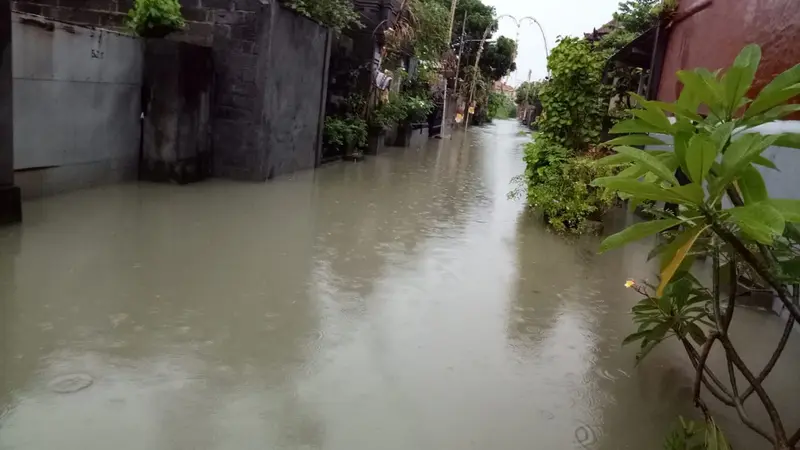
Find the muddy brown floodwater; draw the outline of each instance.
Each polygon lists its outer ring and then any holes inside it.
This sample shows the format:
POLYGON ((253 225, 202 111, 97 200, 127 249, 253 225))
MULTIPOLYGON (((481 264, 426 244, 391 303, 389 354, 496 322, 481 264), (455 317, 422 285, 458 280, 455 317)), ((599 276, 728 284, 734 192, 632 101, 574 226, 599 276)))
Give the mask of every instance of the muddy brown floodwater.
MULTIPOLYGON (((678 414, 696 416, 690 404, 691 374, 680 351, 665 347, 639 368, 633 366, 634 351, 619 344, 632 327, 627 312, 637 297, 623 287, 625 278, 648 276, 645 243, 598 257, 596 238, 566 239, 551 234, 516 201, 506 199, 510 179, 523 170, 521 145, 528 140, 513 121, 500 122, 417 150, 396 149, 358 164, 336 164, 261 185, 214 181, 188 186, 133 184, 109 186, 27 202, 23 226, 0 228, 0 450, 286 449, 377 450, 656 449, 678 414)), ((734 331, 750 356, 761 362, 780 332, 777 318, 744 310, 734 331)), ((794 338, 769 388, 777 391, 787 422, 798 423, 800 351, 794 338)), ((743 450, 767 447, 741 428, 724 408, 719 408, 721 424, 743 450)))

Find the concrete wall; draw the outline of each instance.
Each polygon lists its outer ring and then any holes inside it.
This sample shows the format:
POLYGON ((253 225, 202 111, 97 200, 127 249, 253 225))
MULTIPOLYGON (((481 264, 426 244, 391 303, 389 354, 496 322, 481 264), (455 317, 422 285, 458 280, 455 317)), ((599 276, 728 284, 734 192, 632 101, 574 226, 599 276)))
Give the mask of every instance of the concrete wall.
MULTIPOLYGON (((713 0, 709 6, 671 28, 658 93, 658 100, 673 101, 680 95, 680 84, 675 74, 678 70, 704 67, 713 70, 730 66, 741 49, 749 43, 761 44, 763 56, 751 94, 758 92, 776 75, 797 64, 800 59, 800 6, 797 0, 713 0)), ((678 14, 691 10, 707 0, 681 0, 678 14)))
POLYGON ((273 8, 268 73, 265 89, 264 121, 268 154, 266 164, 267 177, 315 167, 321 150, 321 123, 324 117, 325 91, 327 87, 327 72, 329 53, 329 30, 284 8, 273 8))
MULTIPOLYGON (((13 10, 39 15, 58 20, 93 27, 97 27, 129 33, 125 25, 127 13, 133 6, 135 0, 16 0, 12 2, 13 10)), ((208 46, 212 43, 215 18, 218 12, 235 11, 255 11, 260 7, 262 0, 180 0, 182 14, 186 22, 186 27, 182 32, 171 34, 168 39, 208 46)))
POLYGON ((14 98, 14 162, 17 184, 22 188, 24 197, 45 195, 95 184, 135 178, 140 142, 140 103, 143 53, 141 42, 137 39, 112 32, 69 25, 26 14, 14 13, 12 17, 14 98))
POLYGON ((212 113, 214 176, 256 181, 263 181, 276 175, 314 167, 318 162, 329 52, 329 30, 272 2, 261 5, 256 12, 237 11, 217 12, 214 23, 213 55, 215 68, 214 102, 212 113))
POLYGON ((210 128, 210 114, 213 67, 210 48, 191 44, 160 39, 151 39, 146 42, 143 105, 144 110, 142 156, 140 163, 140 178, 155 181, 168 181, 183 184, 201 180, 210 175, 211 165, 210 128))

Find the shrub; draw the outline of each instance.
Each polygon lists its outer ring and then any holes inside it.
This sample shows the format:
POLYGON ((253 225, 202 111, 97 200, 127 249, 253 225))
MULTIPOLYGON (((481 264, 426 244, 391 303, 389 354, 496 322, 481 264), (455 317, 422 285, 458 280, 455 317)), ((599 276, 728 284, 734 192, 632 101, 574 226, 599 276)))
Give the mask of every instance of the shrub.
POLYGON ((612 168, 598 166, 591 156, 572 157, 569 149, 558 144, 549 141, 541 136, 527 145, 525 152, 528 205, 542 212, 548 223, 558 232, 582 233, 588 229, 588 220, 596 220, 611 207, 615 199, 614 193, 589 185, 595 178, 612 175, 612 168))
POLYGON ((128 15, 127 26, 138 35, 144 37, 162 37, 171 32, 183 30, 185 22, 181 12, 181 7, 178 0, 136 0, 133 8, 129 11, 128 15))
POLYGON ((344 149, 349 149, 362 147, 366 145, 367 141, 367 125, 365 120, 352 116, 342 118, 338 117, 327 117, 325 121, 324 132, 324 138, 326 143, 331 146, 344 149))
POLYGON ((584 151, 598 141, 604 114, 608 108, 607 90, 601 82, 603 67, 605 60, 601 53, 593 51, 587 42, 576 38, 565 38, 554 48, 548 59, 548 67, 552 73, 549 81, 540 85, 538 94, 542 104, 543 110, 537 121, 540 132, 550 136, 551 140, 578 152, 584 151))
POLYGON ((355 9, 351 0, 286 0, 285 5, 305 16, 315 20, 330 28, 338 35, 345 29, 350 28, 363 28, 363 24, 359 21, 360 15, 355 9))

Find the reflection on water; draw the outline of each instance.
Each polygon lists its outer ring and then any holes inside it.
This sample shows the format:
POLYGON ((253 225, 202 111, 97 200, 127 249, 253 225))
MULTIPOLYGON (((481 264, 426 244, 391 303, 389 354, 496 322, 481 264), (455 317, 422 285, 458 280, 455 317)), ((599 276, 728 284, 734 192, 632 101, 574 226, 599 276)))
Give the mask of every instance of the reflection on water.
MULTIPOLYGON (((657 448, 677 414, 695 415, 690 403, 691 374, 676 348, 665 348, 640 368, 633 368, 633 350, 620 348, 620 341, 631 328, 627 312, 636 298, 621 286, 626 278, 650 275, 643 261, 647 243, 598 256, 596 238, 567 239, 551 234, 517 202, 506 199, 510 179, 522 171, 521 144, 514 122, 502 122, 417 150, 393 149, 391 153, 356 164, 337 164, 258 186, 218 181, 192 186, 118 185, 27 203, 25 224, 0 231, 0 449, 106 449, 110 441, 120 449, 261 449, 265 448, 380 449, 548 448, 625 449, 657 448)), ((758 358, 780 332, 771 318, 744 311, 741 330, 748 352, 758 358), (763 331, 764 343, 748 337, 754 326, 763 331)), ((796 387, 798 345, 792 341, 772 388, 796 387)), ((724 413, 720 420, 746 448, 761 448, 724 413)), ((790 420, 800 419, 791 408, 792 390, 785 405, 790 420)))

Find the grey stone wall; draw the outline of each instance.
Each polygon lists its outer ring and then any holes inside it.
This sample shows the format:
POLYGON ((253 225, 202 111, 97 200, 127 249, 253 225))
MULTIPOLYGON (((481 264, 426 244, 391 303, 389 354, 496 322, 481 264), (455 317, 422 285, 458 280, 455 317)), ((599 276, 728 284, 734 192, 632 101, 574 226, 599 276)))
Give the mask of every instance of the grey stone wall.
POLYGON ((15 178, 25 197, 45 195, 97 184, 135 178, 139 151, 140 133, 142 58, 142 42, 135 38, 108 31, 75 26, 25 14, 12 13, 13 42, 14 156, 15 178))
POLYGON ((280 174, 314 167, 318 162, 321 143, 321 126, 323 115, 330 42, 329 30, 274 3, 260 4, 256 11, 221 11, 216 13, 214 23, 213 53, 215 68, 215 99, 212 111, 214 175, 236 179, 262 181, 280 174))

